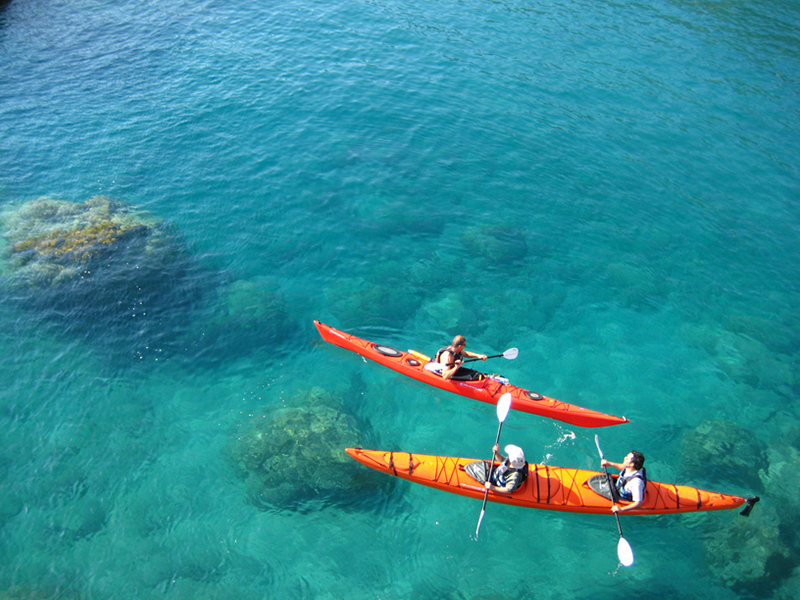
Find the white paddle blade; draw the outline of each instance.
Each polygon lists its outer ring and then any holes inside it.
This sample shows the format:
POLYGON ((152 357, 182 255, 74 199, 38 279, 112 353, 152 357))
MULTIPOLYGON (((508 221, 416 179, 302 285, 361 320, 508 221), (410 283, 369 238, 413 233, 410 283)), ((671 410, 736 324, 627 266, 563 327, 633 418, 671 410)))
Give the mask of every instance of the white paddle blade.
POLYGON ((596 444, 601 460, 604 459, 604 456, 599 443, 599 437, 597 433, 595 436, 595 440, 596 444))
POLYGON ((497 416, 500 423, 503 423, 510 409, 512 398, 511 393, 505 392, 500 398, 497 404, 497 416))
POLYGON ((504 359, 512 360, 517 358, 519 352, 517 348, 513 348, 506 350, 503 354, 504 359))
POLYGON ((624 537, 620 537, 617 550, 618 554, 618 558, 621 564, 626 567, 630 567, 634 563, 634 558, 632 549, 630 545, 624 537))
POLYGON ((476 541, 479 535, 479 532, 483 518, 485 513, 485 509, 481 511, 476 529, 476 535, 475 533, 476 541))

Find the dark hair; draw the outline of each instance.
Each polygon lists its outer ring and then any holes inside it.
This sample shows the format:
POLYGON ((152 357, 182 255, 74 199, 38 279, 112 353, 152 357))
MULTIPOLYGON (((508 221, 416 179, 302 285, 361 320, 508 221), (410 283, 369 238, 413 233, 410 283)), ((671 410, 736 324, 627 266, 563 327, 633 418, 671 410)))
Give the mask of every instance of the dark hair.
POLYGON ((637 451, 631 451, 630 453, 632 456, 632 463, 636 470, 638 470, 642 468, 645 462, 645 458, 643 454, 637 451))

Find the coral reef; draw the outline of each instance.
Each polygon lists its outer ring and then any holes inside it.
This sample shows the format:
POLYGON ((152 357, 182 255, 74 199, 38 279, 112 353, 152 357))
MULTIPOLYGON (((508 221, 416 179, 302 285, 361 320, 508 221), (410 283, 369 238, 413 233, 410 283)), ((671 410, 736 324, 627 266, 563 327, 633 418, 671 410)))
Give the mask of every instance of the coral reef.
POLYGON ((767 505, 748 519, 737 519, 729 527, 716 529, 710 533, 703 543, 707 563, 711 572, 725 584, 738 592, 746 592, 757 597, 767 597, 781 581, 790 577, 795 562, 790 549, 782 538, 780 524, 774 512, 767 505))
POLYGON ((761 474, 766 492, 780 520, 781 529, 786 535, 786 541, 793 547, 794 551, 800 553, 800 499, 797 494, 800 489, 800 450, 779 440, 770 447, 770 462, 768 470, 761 474))
POLYGON ((353 326, 378 323, 402 327, 408 318, 412 316, 419 306, 419 298, 406 290, 406 282, 401 271, 392 272, 385 264, 375 275, 372 283, 360 278, 339 278, 324 290, 329 309, 345 329, 353 326))
POLYGON ((431 210, 427 203, 418 203, 414 193, 397 191, 396 193, 372 193, 356 206, 358 221, 371 233, 371 237, 381 237, 385 240, 389 240, 398 236, 433 236, 441 234, 447 223, 446 216, 431 210))
MULTIPOLYGON (((207 319, 199 322, 199 328, 202 332, 202 348, 213 348, 213 359, 217 361, 220 354, 229 357, 243 356, 254 349, 267 345, 271 347, 284 341, 299 328, 297 323, 290 314, 288 305, 277 290, 276 286, 260 280, 236 280, 219 287, 218 292, 207 319)), ((204 356, 200 351, 198 358, 204 356)))
POLYGON ((683 468, 685 476, 695 480, 706 481, 726 481, 742 487, 749 487, 755 492, 763 489, 762 483, 759 477, 759 471, 768 468, 765 445, 750 431, 741 427, 732 421, 720 420, 704 420, 694 429, 683 435, 682 446, 683 468))
POLYGON ((407 285, 409 285, 414 289, 423 291, 423 297, 438 290, 445 290, 450 286, 458 284, 465 269, 464 261, 460 256, 450 257, 436 253, 430 256, 422 256, 417 260, 408 264, 403 275, 407 285))
POLYGON ((25 308, 37 311, 49 322, 56 322, 62 331, 86 334, 100 330, 122 336, 129 345, 134 338, 139 348, 153 347, 163 343, 163 332, 184 321, 188 310, 193 306, 205 284, 182 241, 172 228, 148 214, 106 197, 99 196, 77 203, 43 197, 7 208, 0 216, 0 230, 3 246, 0 275, 9 297, 25 308))
POLYGON ((464 317, 468 312, 460 295, 454 291, 450 291, 423 304, 421 310, 430 320, 432 325, 437 325, 448 333, 457 334, 463 326, 464 317))
POLYGON ((108 516, 103 503, 97 498, 85 496, 79 499, 74 500, 68 505, 60 506, 50 519, 48 525, 49 532, 53 535, 71 541, 89 537, 100 531, 106 524, 108 516))
POLYGON ((320 388, 313 388, 297 397, 290 405, 276 409, 269 409, 252 417, 242 425, 236 440, 228 449, 228 456, 233 462, 238 475, 245 479, 250 497, 254 504, 261 507, 295 508, 308 501, 322 497, 334 498, 341 495, 357 493, 366 487, 384 484, 363 469, 345 453, 344 448, 361 445, 364 436, 353 417, 345 413, 339 400, 320 388))
MULTIPOLYGON (((719 369, 735 382, 747 384, 753 388, 770 391, 776 391, 790 397, 798 382, 795 365, 791 357, 772 351, 763 343, 750 336, 759 333, 752 328, 747 330, 748 335, 733 332, 726 329, 713 328, 706 325, 687 325, 681 327, 681 335, 687 342, 709 353, 714 359, 719 369)), ((754 321, 740 321, 733 322, 740 329, 754 321)))
POLYGON ((498 314, 492 321, 502 323, 513 323, 520 327, 526 327, 534 331, 540 331, 544 329, 564 303, 566 299, 566 289, 562 286, 536 288, 511 286, 502 292, 502 302, 497 303, 494 309, 498 314))
POLYGON ((70 279, 83 278, 91 274, 90 267, 139 236, 147 237, 145 252, 153 252, 158 244, 160 232, 155 221, 105 197, 94 197, 81 204, 42 197, 5 211, 2 216, 8 256, 7 265, 17 283, 49 285, 70 279))
POLYGON ((660 278, 650 266, 641 264, 637 261, 615 261, 606 265, 601 275, 599 289, 613 292, 612 298, 624 307, 639 310, 659 307, 663 305, 668 294, 669 288, 667 282, 660 278))
POLYGON ((529 251, 524 232, 515 226, 509 226, 501 225, 480 225, 465 229, 461 236, 461 240, 467 252, 473 255, 478 256, 485 260, 488 266, 498 266, 512 264, 526 258, 529 251))
POLYGON ((792 576, 784 580, 774 595, 775 600, 795 600, 800 597, 800 567, 794 569, 794 571, 792 576))
POLYGON ((771 352, 776 353, 790 355, 796 352, 800 346, 800 335, 793 323, 787 323, 777 315, 772 315, 768 318, 737 314, 729 317, 725 324, 725 328, 732 333, 754 340, 768 347, 771 352))

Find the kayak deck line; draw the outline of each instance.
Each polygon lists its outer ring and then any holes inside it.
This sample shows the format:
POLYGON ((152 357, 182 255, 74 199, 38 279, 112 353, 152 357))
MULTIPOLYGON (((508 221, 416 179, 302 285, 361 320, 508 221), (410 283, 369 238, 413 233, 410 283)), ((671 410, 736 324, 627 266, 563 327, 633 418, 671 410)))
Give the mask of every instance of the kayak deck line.
MULTIPOLYGON (((529 464, 529 474, 522 486, 509 495, 489 490, 488 501, 524 507, 558 511, 608 515, 612 505, 611 499, 592 489, 588 482, 595 476, 605 477, 601 472, 536 464, 529 464)), ((347 448, 346 452, 353 458, 366 466, 381 472, 443 491, 482 500, 486 489, 467 473, 465 466, 473 462, 489 462, 479 459, 415 454, 404 452, 347 448)), ((718 493, 687 486, 648 480, 641 508, 625 513, 633 515, 655 515, 733 509, 751 501, 742 497, 718 493)))
POLYGON ((495 405, 503 394, 510 393, 512 397, 511 408, 515 410, 558 420, 569 424, 588 428, 609 426, 628 423, 629 419, 608 414, 566 403, 504 382, 485 374, 482 380, 462 381, 447 380, 425 368, 431 358, 422 353, 412 350, 404 352, 387 345, 371 342, 339 330, 315 320, 314 323, 323 339, 332 344, 356 353, 366 358, 418 381, 452 393, 495 405))

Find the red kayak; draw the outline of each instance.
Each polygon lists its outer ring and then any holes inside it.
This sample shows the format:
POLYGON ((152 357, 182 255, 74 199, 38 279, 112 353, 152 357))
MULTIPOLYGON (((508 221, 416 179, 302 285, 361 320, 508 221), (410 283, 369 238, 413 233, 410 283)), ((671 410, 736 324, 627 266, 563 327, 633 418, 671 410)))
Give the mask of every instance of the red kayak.
POLYGON ((415 351, 403 352, 390 346, 371 342, 346 333, 315 320, 314 323, 325 341, 354 352, 362 356, 419 381, 456 394, 495 405, 503 394, 510 393, 512 398, 511 409, 538 415, 582 427, 601 427, 626 423, 629 419, 606 414, 566 403, 548 397, 507 383, 505 379, 496 376, 486 375, 479 380, 463 381, 445 380, 439 375, 426 369, 425 365, 431 361, 428 357, 415 351))

